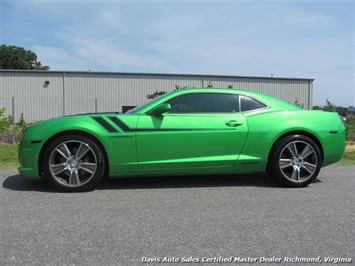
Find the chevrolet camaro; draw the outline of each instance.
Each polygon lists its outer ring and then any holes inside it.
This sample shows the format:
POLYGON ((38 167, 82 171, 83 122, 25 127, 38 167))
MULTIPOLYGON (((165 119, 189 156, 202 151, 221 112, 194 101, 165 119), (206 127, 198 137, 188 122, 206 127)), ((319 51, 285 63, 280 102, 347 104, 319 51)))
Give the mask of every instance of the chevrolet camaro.
POLYGON ((19 147, 20 174, 25 177, 36 178, 43 176, 61 191, 75 192, 92 190, 103 176, 118 177, 201 175, 235 174, 266 172, 286 187, 305 187, 316 178, 321 168, 341 160, 345 147, 345 128, 337 113, 304 110, 299 107, 261 93, 236 89, 192 88, 174 91, 133 109, 124 114, 113 112, 75 115, 56 118, 33 124, 27 128, 19 147))

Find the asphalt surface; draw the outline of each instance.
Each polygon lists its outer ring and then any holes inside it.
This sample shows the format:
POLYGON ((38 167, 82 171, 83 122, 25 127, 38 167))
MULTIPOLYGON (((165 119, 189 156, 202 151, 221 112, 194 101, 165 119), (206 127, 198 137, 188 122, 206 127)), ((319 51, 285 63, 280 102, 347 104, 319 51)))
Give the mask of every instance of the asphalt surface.
POLYGON ((334 264, 325 262, 326 258, 353 260, 347 263, 338 263, 337 265, 354 265, 355 205, 355 166, 333 166, 322 169, 318 179, 306 188, 293 189, 280 187, 265 175, 245 175, 241 176, 150 178, 105 180, 101 182, 95 191, 84 193, 58 193, 42 180, 25 179, 18 175, 16 170, 1 170, 0 175, 2 183, 0 196, 1 202, 1 236, 0 265, 244 265, 248 264, 257 265, 304 265, 304 260, 321 260, 321 264, 330 265, 334 264), (270 261, 262 263, 267 257, 270 261))

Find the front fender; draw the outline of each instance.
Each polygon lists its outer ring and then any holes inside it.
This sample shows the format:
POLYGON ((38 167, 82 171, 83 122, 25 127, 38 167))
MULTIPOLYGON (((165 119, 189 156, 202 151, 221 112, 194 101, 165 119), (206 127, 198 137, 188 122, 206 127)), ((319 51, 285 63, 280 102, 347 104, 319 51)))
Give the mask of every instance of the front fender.
POLYGON ((99 140, 104 149, 107 150, 108 144, 105 137, 107 133, 104 128, 95 123, 93 119, 89 116, 80 116, 80 118, 74 116, 70 117, 63 117, 42 122, 29 126, 26 130, 23 138, 19 146, 19 160, 20 164, 19 171, 21 175, 28 177, 37 177, 41 175, 39 166, 41 157, 41 153, 52 139, 59 134, 66 132, 83 132, 92 136, 99 140))

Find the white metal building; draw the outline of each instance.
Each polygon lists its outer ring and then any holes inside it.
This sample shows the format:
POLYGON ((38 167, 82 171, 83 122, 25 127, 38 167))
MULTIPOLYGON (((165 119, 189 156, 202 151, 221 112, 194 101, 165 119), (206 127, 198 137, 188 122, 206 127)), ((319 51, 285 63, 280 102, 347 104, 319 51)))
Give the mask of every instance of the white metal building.
POLYGON ((33 71, 11 70, 0 70, 0 107, 5 107, 8 115, 13 113, 16 122, 22 112, 27 122, 42 120, 58 116, 82 113, 113 111, 121 112, 147 101, 146 95, 159 91, 165 91, 169 92, 175 89, 175 85, 182 87, 207 87, 210 83, 216 88, 227 88, 231 85, 233 89, 243 89, 261 92, 294 104, 296 99, 306 109, 312 109, 313 91, 313 79, 264 77, 252 77, 213 75, 165 74, 122 73, 62 71, 33 71))

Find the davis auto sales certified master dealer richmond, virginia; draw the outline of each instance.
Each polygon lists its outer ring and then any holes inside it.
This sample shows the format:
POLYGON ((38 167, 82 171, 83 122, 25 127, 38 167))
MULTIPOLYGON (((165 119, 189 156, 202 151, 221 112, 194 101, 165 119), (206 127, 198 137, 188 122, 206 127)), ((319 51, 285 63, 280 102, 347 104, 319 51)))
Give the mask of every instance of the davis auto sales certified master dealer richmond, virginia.
POLYGON ((323 263, 321 262, 334 264, 341 263, 351 263, 353 258, 345 257, 344 258, 338 257, 326 257, 322 260, 320 256, 316 257, 300 257, 296 256, 292 257, 275 257, 277 256, 269 257, 242 257, 238 256, 224 257, 220 256, 210 257, 202 257, 202 258, 190 256, 191 257, 142 257, 141 262, 146 263, 323 263))

